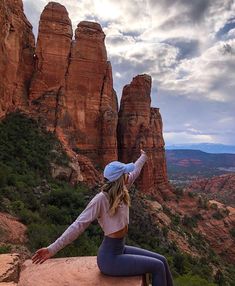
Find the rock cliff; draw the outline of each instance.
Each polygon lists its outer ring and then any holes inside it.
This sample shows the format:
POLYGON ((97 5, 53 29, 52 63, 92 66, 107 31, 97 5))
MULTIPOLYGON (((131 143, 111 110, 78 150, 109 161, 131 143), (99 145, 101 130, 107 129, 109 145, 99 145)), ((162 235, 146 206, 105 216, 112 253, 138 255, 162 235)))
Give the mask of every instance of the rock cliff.
POLYGON ((23 12, 23 7, 22 0, 1 0, 0 3, 0 78, 0 118, 4 117, 6 113, 18 108, 25 108, 28 103, 28 91, 34 67, 33 61, 34 49, 34 37, 32 31, 32 26, 26 18, 23 12))
POLYGON ((151 77, 148 75, 139 75, 133 78, 132 82, 124 87, 122 95, 119 113, 118 128, 117 134, 118 138, 118 145, 119 159, 124 162, 134 161, 139 154, 140 148, 144 148, 148 153, 149 158, 138 181, 139 188, 148 193, 155 193, 158 191, 165 190, 169 188, 167 177, 164 144, 162 132, 162 119, 158 108, 150 107, 151 101, 150 95, 151 91, 151 77))

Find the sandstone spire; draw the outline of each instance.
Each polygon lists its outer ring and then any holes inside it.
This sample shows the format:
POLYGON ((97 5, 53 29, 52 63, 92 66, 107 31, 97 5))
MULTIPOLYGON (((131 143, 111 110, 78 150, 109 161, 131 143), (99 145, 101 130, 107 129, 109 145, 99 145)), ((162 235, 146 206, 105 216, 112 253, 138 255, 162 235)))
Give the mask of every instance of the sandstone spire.
POLYGON ((68 67, 72 35, 72 26, 66 8, 59 3, 49 2, 44 9, 40 17, 39 30, 35 58, 35 71, 30 90, 30 102, 33 109, 38 113, 40 118, 45 121, 47 127, 54 131, 57 125, 59 111, 65 88, 65 77, 68 67))
POLYGON ((102 167, 110 161, 117 159, 116 127, 117 125, 117 100, 115 91, 113 89, 113 85, 111 64, 107 60, 107 56, 104 41, 105 35, 102 30, 101 26, 97 23, 83 21, 78 24, 75 34, 75 39, 72 44, 70 62, 66 79, 66 87, 65 96, 63 104, 63 111, 60 117, 59 123, 59 127, 63 129, 71 147, 75 149, 80 153, 86 155, 93 160, 96 165, 102 167))
POLYGON ((120 107, 118 123, 118 148, 119 160, 125 162, 135 161, 141 148, 145 149, 148 152, 149 158, 143 170, 142 175, 138 181, 138 185, 143 192, 151 193, 155 193, 168 186, 164 146, 164 142, 162 134, 162 119, 158 108, 150 108, 151 100, 150 96, 151 90, 151 76, 143 74, 145 75, 139 75, 133 78, 132 82, 124 87, 120 107))

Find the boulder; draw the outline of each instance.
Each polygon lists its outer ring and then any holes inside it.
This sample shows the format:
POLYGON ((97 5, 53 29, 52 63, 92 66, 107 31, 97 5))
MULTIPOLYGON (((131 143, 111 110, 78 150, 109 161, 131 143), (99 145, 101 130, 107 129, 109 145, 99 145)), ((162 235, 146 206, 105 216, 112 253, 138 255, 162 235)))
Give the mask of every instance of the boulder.
POLYGON ((46 286, 78 286, 96 286, 100 285, 105 286, 113 286, 117 285, 128 286, 138 286, 142 285, 142 276, 128 277, 114 277, 103 275, 98 269, 96 261, 96 256, 92 257, 80 257, 62 258, 50 259, 41 264, 33 264, 31 260, 26 260, 22 267, 18 286, 37 286, 41 285, 46 286))

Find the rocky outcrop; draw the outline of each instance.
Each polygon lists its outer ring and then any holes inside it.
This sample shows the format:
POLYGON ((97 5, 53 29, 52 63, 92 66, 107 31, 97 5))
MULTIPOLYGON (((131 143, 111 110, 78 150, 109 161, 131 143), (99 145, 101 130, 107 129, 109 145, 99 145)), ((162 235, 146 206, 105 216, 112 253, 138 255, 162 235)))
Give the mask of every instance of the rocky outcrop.
MULTIPOLYGON (((26 230, 27 230, 26 226, 19 221, 19 219, 7 213, 0 213, 0 248, 4 249, 9 249, 9 252, 13 254, 17 252, 20 256, 20 265, 26 258, 27 260, 30 256, 30 252, 26 246, 28 239, 27 240, 26 230)), ((3 200, 2 204, 6 207, 10 204, 8 200, 3 198, 3 200)), ((1 271, 1 266, 0 269, 1 271)))
POLYGON ((151 101, 150 95, 151 91, 151 77, 148 75, 140 75, 133 78, 132 83, 124 87, 121 100, 118 123, 118 152, 120 161, 127 162, 135 161, 139 153, 140 147, 147 151, 149 159, 143 169, 142 175, 138 180, 139 187, 146 193, 153 193, 169 188, 167 177, 165 156, 164 143, 162 132, 162 121, 159 109, 150 107, 151 101))
POLYGON ((142 276, 126 277, 114 277, 103 275, 99 270, 97 266, 96 257, 72 257, 70 258, 64 258, 50 259, 46 261, 42 264, 33 264, 31 260, 27 260, 23 265, 18 286, 37 286, 39 285, 48 286, 67 285, 74 286, 79 284, 79 286, 94 286, 98 285, 107 286, 113 285, 132 286, 138 286, 142 285, 142 276))
POLYGON ((23 12, 23 5, 21 0, 1 0, 0 3, 0 78, 0 118, 4 117, 6 113, 16 109, 23 108, 28 105, 28 91, 33 70, 34 38, 31 25, 26 18, 23 12))
POLYGON ((20 244, 24 244, 27 242, 26 233, 26 226, 19 222, 19 220, 9 214, 5 213, 0 213, 0 243, 5 243, 20 244))
POLYGON ((208 179, 195 180, 195 181, 186 188, 187 191, 194 192, 205 195, 206 197, 210 199, 214 199, 231 206, 235 208, 235 174, 228 174, 226 175, 216 176, 212 178, 208 179))
POLYGON ((1 286, 1 282, 17 282, 19 277, 19 263, 20 261, 19 254, 0 254, 0 284, 1 286))
POLYGON ((47 127, 50 130, 54 131, 57 125, 58 117, 60 110, 65 89, 65 79, 68 67, 72 36, 72 26, 66 8, 59 3, 49 2, 44 9, 41 15, 40 19, 38 36, 35 57, 35 70, 30 88, 30 100, 31 110, 35 110, 39 117, 47 127))

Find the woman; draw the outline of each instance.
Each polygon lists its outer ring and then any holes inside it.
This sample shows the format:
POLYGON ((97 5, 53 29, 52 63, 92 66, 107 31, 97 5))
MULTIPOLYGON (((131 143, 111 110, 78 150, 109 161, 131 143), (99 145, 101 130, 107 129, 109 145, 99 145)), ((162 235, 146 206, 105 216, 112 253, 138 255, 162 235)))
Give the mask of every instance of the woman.
POLYGON ((125 245, 125 236, 128 230, 130 198, 128 190, 140 173, 143 166, 147 159, 146 153, 141 149, 141 155, 135 163, 126 164, 116 161, 112 162, 105 166, 104 173, 105 182, 101 190, 90 202, 85 209, 79 216, 56 241, 47 247, 37 250, 32 259, 34 263, 42 263, 46 260, 54 255, 60 250, 73 241, 86 229, 91 222, 97 219, 104 232, 104 238, 97 255, 97 263, 101 272, 107 275, 118 276, 130 276, 141 275, 147 273, 152 273, 152 286, 172 286, 173 283, 170 271, 165 257, 153 252, 148 251, 140 248, 125 245))

